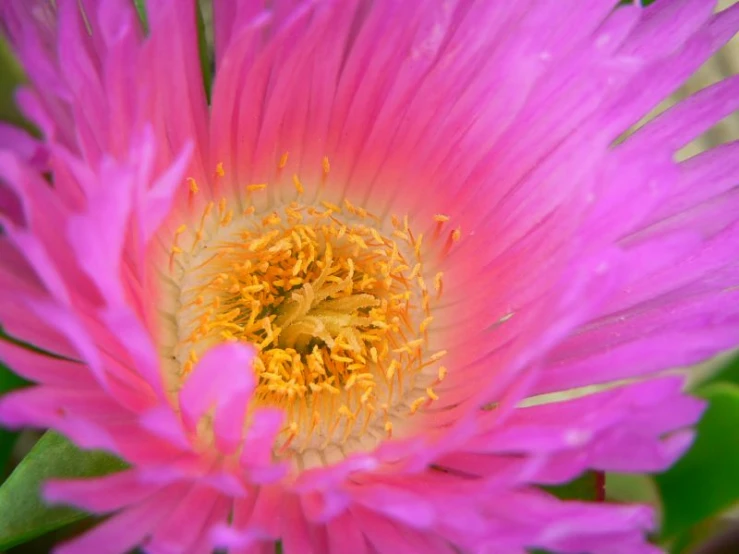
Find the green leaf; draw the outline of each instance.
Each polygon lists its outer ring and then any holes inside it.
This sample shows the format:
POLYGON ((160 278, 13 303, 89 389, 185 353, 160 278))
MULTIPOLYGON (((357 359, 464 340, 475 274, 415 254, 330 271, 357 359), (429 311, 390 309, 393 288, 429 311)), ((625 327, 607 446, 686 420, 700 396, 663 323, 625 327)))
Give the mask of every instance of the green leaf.
POLYGON ((706 387, 711 384, 715 383, 724 382, 731 383, 735 385, 739 385, 739 355, 734 355, 726 360, 717 371, 701 384, 700 387, 706 387))
MULTIPOLYGON (((16 440, 18 433, 9 431, 5 429, 0 429, 0 472, 3 472, 7 465, 11 452, 16 440)), ((0 395, 4 394, 12 390, 25 385, 26 381, 11 371, 5 366, 0 363, 0 395)))
POLYGON ((21 377, 14 373, 4 365, 0 363, 0 395, 23 386, 28 383, 21 377))
POLYGON ((661 505, 661 500, 652 476, 641 474, 609 473, 606 476, 606 500, 615 502, 648 504, 656 507, 661 505))
POLYGON ((577 500, 590 501, 598 499, 598 493, 601 486, 599 479, 598 473, 590 471, 585 473, 571 482, 561 485, 541 487, 545 490, 563 500, 577 500))
POLYGON ((672 538, 739 502, 739 433, 735 432, 739 417, 739 386, 727 383, 712 383, 700 389, 698 394, 710 402, 708 408, 697 428, 697 437, 692 447, 678 463, 666 472, 654 478, 663 501, 664 515, 662 534, 665 539, 672 538))
POLYGON ((65 438, 49 430, 36 444, 0 488, 0 553, 11 546, 25 542, 42 534, 87 517, 85 513, 66 507, 49 507, 39 497, 39 486, 48 479, 65 477, 72 478, 99 476, 119 471, 125 469, 125 463, 107 453, 94 451, 82 451, 65 438))
POLYGON ((8 44, 0 34, 0 121, 4 121, 19 125, 26 123, 17 108, 14 99, 15 90, 17 86, 25 81, 25 76, 20 66, 12 53, 8 44))
POLYGON ((143 28, 145 33, 148 34, 149 31, 147 14, 146 7, 146 0, 133 0, 134 5, 136 9, 143 28))
POLYGON ((199 54, 202 76, 206 97, 210 102, 212 81, 211 56, 211 49, 207 38, 206 27, 203 10, 203 6, 198 2, 195 6, 196 12, 199 54))

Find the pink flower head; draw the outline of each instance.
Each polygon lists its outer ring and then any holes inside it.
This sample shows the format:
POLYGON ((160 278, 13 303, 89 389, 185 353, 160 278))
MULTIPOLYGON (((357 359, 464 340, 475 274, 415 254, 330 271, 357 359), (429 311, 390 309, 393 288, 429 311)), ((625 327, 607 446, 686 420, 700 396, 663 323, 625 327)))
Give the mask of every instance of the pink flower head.
POLYGON ((17 96, 20 107, 43 134, 43 141, 0 127, 2 326, 9 335, 55 355, 50 357, 7 342, 0 343, 1 359, 38 385, 2 398, 0 416, 5 425, 55 428, 84 448, 104 448, 129 462, 130 469, 103 478, 49 483, 46 499, 113 516, 85 535, 57 548, 59 553, 124 552, 138 545, 150 553, 268 553, 279 539, 286 554, 521 553, 532 547, 561 552, 654 553, 643 536, 655 523, 647 507, 561 501, 539 487, 568 481, 584 471, 657 471, 669 466, 688 446, 701 403, 683 396, 679 377, 644 378, 667 368, 694 363, 738 342, 737 241, 739 143, 730 143, 677 164, 675 152, 739 106, 739 78, 729 78, 684 101, 624 140, 624 133, 678 86, 739 29, 739 4, 719 14, 704 0, 663 0, 648 8, 605 1, 572 1, 214 0, 215 77, 210 102, 203 87, 193 0, 148 0, 148 35, 129 0, 5 0, 0 6, 3 27, 31 81, 17 96), (624 380, 631 383, 577 397, 545 394, 624 380))

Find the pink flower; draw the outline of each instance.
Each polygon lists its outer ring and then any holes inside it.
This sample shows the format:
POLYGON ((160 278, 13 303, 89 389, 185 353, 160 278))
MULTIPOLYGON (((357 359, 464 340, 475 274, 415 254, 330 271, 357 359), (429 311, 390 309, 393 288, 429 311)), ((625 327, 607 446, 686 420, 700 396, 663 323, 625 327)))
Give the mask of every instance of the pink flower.
POLYGON ((560 552, 654 553, 642 535, 655 524, 647 507, 560 501, 538 486, 569 481, 583 471, 659 471, 686 449, 702 405, 682 394, 679 377, 643 379, 667 368, 695 363, 738 342, 736 264, 739 144, 731 143, 677 164, 674 152, 739 107, 739 79, 732 77, 689 98, 625 140, 617 140, 734 34, 739 25, 739 5, 713 16, 711 1, 664 0, 647 9, 612 2, 394 1, 214 1, 215 77, 210 105, 203 90, 193 0, 149 0, 147 37, 129 0, 81 0, 56 0, 12 0, 1 3, 2 23, 31 81, 17 101, 45 137, 39 142, 10 128, 0 128, 2 326, 12 336, 56 355, 52 357, 0 342, 1 359, 38 385, 2 398, 0 414, 5 425, 56 428, 84 448, 103 448, 127 460, 131 469, 103 478, 48 484, 47 499, 114 516, 57 552, 124 552, 137 545, 152 553, 271 552, 279 539, 286 553, 519 553, 534 546, 560 552), (543 394, 630 379, 634 382, 568 400, 543 394))

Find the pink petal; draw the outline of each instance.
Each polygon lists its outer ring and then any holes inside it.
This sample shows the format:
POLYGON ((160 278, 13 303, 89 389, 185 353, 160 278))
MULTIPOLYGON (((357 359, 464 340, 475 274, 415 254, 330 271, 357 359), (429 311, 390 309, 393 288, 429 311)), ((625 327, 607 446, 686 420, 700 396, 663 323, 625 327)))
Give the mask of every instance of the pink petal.
POLYGON ((241 442, 249 399, 254 387, 254 379, 251 363, 255 353, 252 348, 243 344, 229 343, 211 348, 203 357, 185 383, 179 394, 183 420, 190 431, 194 431, 200 419, 210 408, 215 407, 214 429, 217 448, 226 453, 233 452, 241 442))

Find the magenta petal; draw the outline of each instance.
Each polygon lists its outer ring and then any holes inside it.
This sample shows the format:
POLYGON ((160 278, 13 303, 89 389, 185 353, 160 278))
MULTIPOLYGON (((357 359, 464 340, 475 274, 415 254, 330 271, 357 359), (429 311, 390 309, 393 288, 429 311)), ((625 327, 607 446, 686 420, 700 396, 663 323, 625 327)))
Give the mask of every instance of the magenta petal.
POLYGON ((252 347, 236 343, 217 346, 208 351, 195 368, 183 387, 179 394, 183 420, 192 432, 201 418, 210 409, 215 407, 214 428, 217 446, 224 452, 229 453, 234 451, 241 441, 249 399, 254 387, 254 379, 251 365, 254 354, 252 347))
POLYGON ((191 445, 183 429, 181 420, 177 416, 173 409, 169 406, 162 406, 153 409, 143 414, 140 420, 143 427, 155 434, 170 441, 174 445, 186 449, 191 445))
POLYGON ((100 554, 117 554, 128 551, 143 541, 174 508, 185 492, 181 489, 176 487, 170 487, 146 501, 120 512, 85 534, 54 549, 54 554, 88 554, 94 552, 100 554))
POLYGON ((157 527, 153 534, 148 546, 153 552, 185 552, 198 538, 205 531, 204 527, 211 513, 215 509, 220 497, 219 493, 207 487, 194 486, 188 493, 157 527))
POLYGON ((346 552, 350 552, 358 554, 368 554, 369 552, 364 538, 364 534, 360 529, 355 516, 349 512, 348 511, 330 521, 327 525, 327 531, 329 546, 328 553, 333 554, 341 554, 346 552))
POLYGON ((277 435, 284 423, 285 415, 283 411, 275 409, 257 409, 252 415, 242 449, 240 463, 245 466, 265 466, 272 464, 272 449, 277 435))
POLYGON ((142 501, 158 492, 158 487, 143 483, 135 470, 128 470, 108 476, 81 480, 57 481, 48 481, 44 487, 44 497, 51 503, 72 505, 84 510, 97 513, 112 511, 142 501))
POLYGON ((383 552, 404 551, 409 553, 414 552, 422 552, 430 554, 452 554, 456 551, 452 546, 432 534, 397 525, 391 520, 386 519, 365 508, 357 508, 352 511, 359 525, 367 538, 368 542, 374 546, 377 552, 383 552))
POLYGON ((283 550, 285 554, 320 554, 314 550, 309 532, 309 525, 297 497, 289 497, 284 500, 282 512, 283 526, 281 531, 283 550))
POLYGON ((356 503, 411 527, 424 529, 432 526, 439 516, 438 509, 434 504, 432 500, 402 489, 379 484, 360 487, 355 493, 356 503))
POLYGON ((26 378, 42 383, 60 386, 74 381, 79 388, 93 388, 96 384, 87 371, 83 364, 38 354, 32 350, 21 347, 4 340, 0 342, 0 359, 17 373, 26 378))

